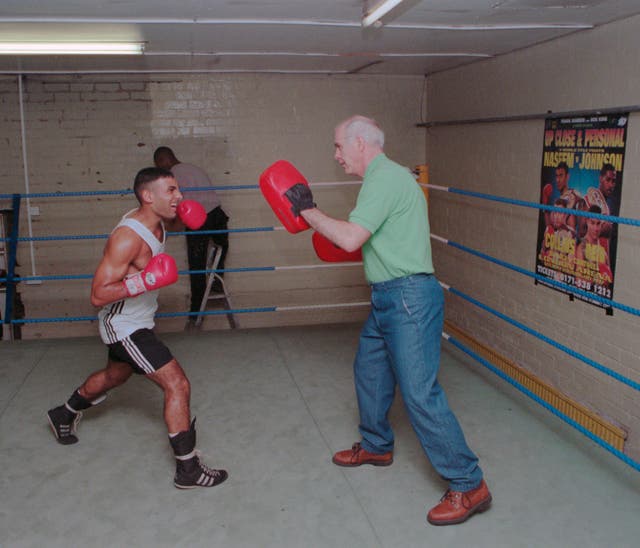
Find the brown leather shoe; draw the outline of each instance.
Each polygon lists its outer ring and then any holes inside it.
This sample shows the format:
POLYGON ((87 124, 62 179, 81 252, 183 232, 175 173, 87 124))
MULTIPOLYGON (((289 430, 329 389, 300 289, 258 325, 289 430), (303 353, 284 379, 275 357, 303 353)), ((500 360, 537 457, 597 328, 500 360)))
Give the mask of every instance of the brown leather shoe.
POLYGON ((332 462, 337 465, 347 467, 354 467, 366 464, 370 464, 376 466, 387 466, 392 464, 393 460, 393 453, 389 452, 381 454, 377 454, 366 451, 362 448, 360 442, 354 443, 351 449, 337 452, 332 458, 332 462))
POLYGON ((441 499, 440 503, 430 510, 427 516, 427 521, 433 525, 448 525, 461 523, 465 521, 474 514, 486 511, 489 507, 492 501, 492 497, 484 480, 481 483, 476 489, 464 492, 448 490, 441 499))

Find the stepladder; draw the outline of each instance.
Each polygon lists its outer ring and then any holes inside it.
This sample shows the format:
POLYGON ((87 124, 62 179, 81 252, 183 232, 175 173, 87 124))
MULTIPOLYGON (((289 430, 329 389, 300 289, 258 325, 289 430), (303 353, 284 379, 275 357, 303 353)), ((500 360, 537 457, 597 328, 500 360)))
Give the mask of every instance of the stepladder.
MULTIPOLYGON (((226 315, 230 328, 235 330, 239 325, 232 312, 232 308, 230 295, 225 284, 224 278, 217 271, 222 251, 222 247, 210 241, 208 249, 206 267, 207 273, 207 283, 199 311, 202 313, 213 308, 216 304, 220 303, 224 309, 228 311, 226 315), (215 286, 222 291, 214 291, 214 286, 215 286)), ((201 326, 206 314, 201 314, 196 317, 195 325, 197 328, 201 326)))

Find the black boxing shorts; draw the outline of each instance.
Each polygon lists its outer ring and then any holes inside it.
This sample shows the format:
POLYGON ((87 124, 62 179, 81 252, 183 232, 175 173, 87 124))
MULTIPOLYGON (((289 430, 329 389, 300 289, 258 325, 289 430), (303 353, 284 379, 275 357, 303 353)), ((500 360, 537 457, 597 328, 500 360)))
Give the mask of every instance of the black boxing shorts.
POLYGON ((127 337, 117 342, 108 345, 108 360, 122 362, 131 365, 135 373, 140 374, 148 374, 153 373, 171 361, 173 357, 170 351, 155 335, 151 330, 145 328, 136 331, 127 337))

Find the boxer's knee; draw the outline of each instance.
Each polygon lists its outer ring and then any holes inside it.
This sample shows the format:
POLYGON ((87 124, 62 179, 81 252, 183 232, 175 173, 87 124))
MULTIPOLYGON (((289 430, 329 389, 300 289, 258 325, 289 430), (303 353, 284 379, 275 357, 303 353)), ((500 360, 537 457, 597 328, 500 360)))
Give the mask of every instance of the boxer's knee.
POLYGON ((173 379, 170 388, 174 393, 178 394, 187 399, 190 397, 190 391, 191 387, 188 378, 183 374, 173 379))
POLYGON ((162 367, 155 373, 156 379, 165 392, 178 396, 189 398, 190 396, 190 382, 182 369, 176 360, 172 360, 162 367))

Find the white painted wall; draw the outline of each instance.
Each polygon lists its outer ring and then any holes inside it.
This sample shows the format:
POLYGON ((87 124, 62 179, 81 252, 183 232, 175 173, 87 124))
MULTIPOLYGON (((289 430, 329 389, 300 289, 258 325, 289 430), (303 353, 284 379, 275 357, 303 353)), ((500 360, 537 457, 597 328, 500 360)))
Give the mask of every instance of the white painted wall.
MULTIPOLYGON (((640 61, 638 56, 640 17, 636 17, 456 70, 436 74, 428 78, 427 107, 430 122, 620 107, 640 104, 640 61)), ((619 310, 610 318, 602 309, 579 302, 572 302, 560 293, 533 284, 533 279, 435 242, 436 269, 442 281, 633 380, 640 383, 640 345, 638 317, 619 310)), ((427 131, 427 155, 432 183, 535 202, 539 201, 544 120, 433 127, 427 131)), ((451 295, 447 300, 447 316, 479 339, 552 384, 571 397, 629 431, 626 450, 637 459, 640 455, 640 398, 638 392, 459 298, 451 295)), ((432 191, 431 206, 432 232, 532 272, 535 266, 538 211, 432 191)), ((640 268, 640 229, 624 225, 620 226, 614 300, 639 309, 640 305, 637 281, 640 268)), ((640 218, 640 157, 640 117, 636 112, 630 117, 623 183, 621 216, 640 218)))

